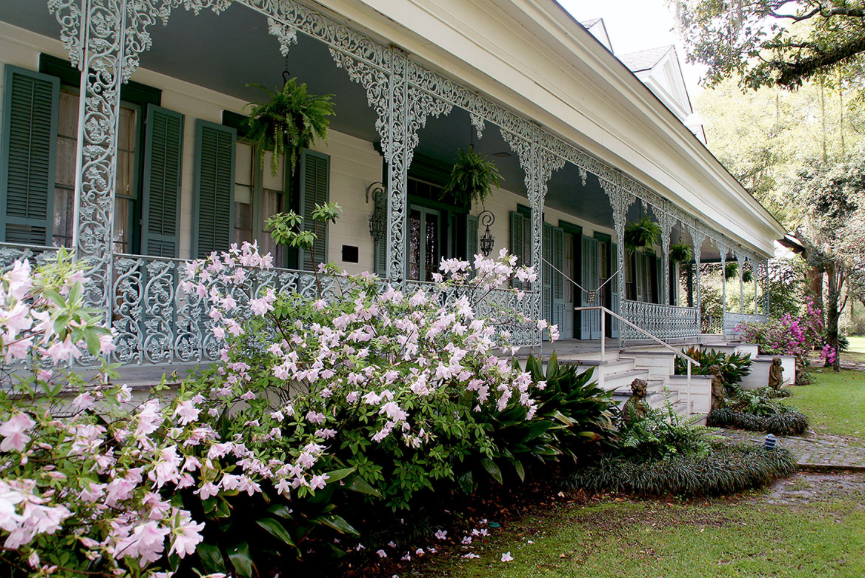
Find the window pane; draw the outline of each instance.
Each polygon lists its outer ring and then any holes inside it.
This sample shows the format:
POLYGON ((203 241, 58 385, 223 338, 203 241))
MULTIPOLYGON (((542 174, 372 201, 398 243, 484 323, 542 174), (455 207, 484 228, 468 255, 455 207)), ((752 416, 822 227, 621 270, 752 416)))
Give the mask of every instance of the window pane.
POLYGON ((252 179, 253 169, 252 171, 253 161, 252 154, 253 150, 252 146, 241 142, 237 142, 236 147, 235 178, 236 185, 245 185, 248 187, 252 185, 252 179))
POLYGON ((234 242, 240 244, 246 241, 251 242, 253 237, 252 232, 253 223, 252 212, 252 207, 251 203, 235 202, 235 219, 234 242))
POLYGON ((425 281, 433 281, 432 274, 438 272, 439 258, 439 246, 438 242, 439 228, 439 216, 428 212, 425 216, 425 223, 426 227, 425 234, 425 281))
POLYGON ((284 164, 283 159, 284 155, 281 155, 276 176, 272 176, 271 169, 271 164, 273 156, 272 152, 268 151, 265 156, 263 164, 263 176, 262 183, 264 188, 279 191, 284 191, 284 164))
POLYGON ((262 233, 259 242, 260 251, 262 254, 271 253, 274 257, 274 264, 279 265, 284 264, 283 255, 283 247, 277 245, 273 240, 267 230, 266 220, 273 215, 282 212, 284 195, 281 192, 265 189, 262 195, 262 208, 261 212, 262 218, 260 225, 262 233))
POLYGON ((130 229, 130 218, 134 209, 134 201, 123 198, 117 198, 115 206, 114 239, 114 249, 116 252, 129 253, 131 250, 132 233, 130 229))
POLYGON ((75 180, 76 158, 76 153, 77 143, 75 139, 63 136, 59 136, 57 140, 55 179, 56 184, 70 187, 74 187, 75 180))
POLYGON ((64 91, 60 91, 58 126, 58 135, 77 140, 79 97, 75 94, 64 91))
POLYGON ((55 190, 53 231, 52 244, 55 246, 71 247, 72 243, 74 216, 74 191, 70 189, 56 188, 55 190))

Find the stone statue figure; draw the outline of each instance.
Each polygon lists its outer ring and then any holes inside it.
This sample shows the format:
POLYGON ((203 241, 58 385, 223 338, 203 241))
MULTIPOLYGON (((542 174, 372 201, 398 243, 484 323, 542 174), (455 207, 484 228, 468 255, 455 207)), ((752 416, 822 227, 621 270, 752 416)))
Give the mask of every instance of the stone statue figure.
POLYGON ((723 379, 721 375, 721 369, 719 365, 712 365, 709 369, 709 373, 711 376, 711 410, 721 409, 725 399, 725 393, 723 379))
POLYGON ((777 391, 781 389, 783 385, 783 371, 782 360, 778 355, 772 358, 772 365, 770 369, 768 382, 768 386, 772 389, 777 391))
POLYGON ((648 408, 645 400, 648 385, 646 381, 636 377, 631 384, 632 396, 628 399, 623 408, 622 415, 622 424, 628 424, 632 420, 637 421, 645 418, 648 408))

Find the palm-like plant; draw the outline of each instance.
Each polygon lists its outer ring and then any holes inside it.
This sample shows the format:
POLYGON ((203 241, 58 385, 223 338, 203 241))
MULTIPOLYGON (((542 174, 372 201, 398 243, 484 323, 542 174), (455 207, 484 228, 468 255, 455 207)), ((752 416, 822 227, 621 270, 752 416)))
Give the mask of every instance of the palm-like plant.
POLYGON ((461 206, 466 205, 470 207, 473 202, 483 203, 486 198, 490 195, 493 187, 500 188, 500 181, 504 181, 495 163, 478 153, 470 146, 468 150, 458 149, 458 157, 452 168, 450 179, 443 189, 443 193, 451 193, 456 203, 461 206))
POLYGON ((298 84, 295 77, 285 83, 281 90, 271 90, 259 84, 250 84, 246 86, 258 88, 266 92, 271 97, 267 101, 250 103, 250 117, 247 122, 248 136, 255 144, 257 166, 261 167, 267 150, 273 151, 270 169, 273 176, 278 173, 280 155, 286 154, 292 175, 301 149, 312 147, 318 139, 327 142, 327 131, 330 121, 329 117, 334 115, 332 99, 332 95, 309 95, 306 83, 298 84))

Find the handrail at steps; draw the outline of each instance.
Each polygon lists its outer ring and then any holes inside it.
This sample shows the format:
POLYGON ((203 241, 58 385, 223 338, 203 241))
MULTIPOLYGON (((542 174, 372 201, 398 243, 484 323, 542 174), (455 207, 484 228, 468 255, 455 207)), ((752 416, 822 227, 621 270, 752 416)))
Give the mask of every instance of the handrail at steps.
POLYGON ((686 387, 688 412, 693 414, 693 406, 691 398, 691 387, 692 363, 700 367, 700 363, 669 345, 653 335, 624 318, 620 315, 603 306, 586 306, 584 307, 575 307, 574 311, 597 310, 601 311, 601 362, 605 361, 605 342, 606 338, 605 323, 606 317, 603 312, 609 313, 611 316, 615 317, 629 326, 646 335, 651 339, 673 352, 676 355, 683 358, 687 361, 687 376, 686 387))

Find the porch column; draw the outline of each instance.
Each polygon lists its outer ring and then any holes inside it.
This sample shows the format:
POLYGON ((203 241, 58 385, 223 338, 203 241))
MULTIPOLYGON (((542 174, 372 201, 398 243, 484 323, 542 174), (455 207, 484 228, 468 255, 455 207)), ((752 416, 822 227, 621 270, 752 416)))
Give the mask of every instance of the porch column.
POLYGON ((766 267, 765 290, 765 313, 768 318, 770 315, 771 293, 771 282, 769 266, 770 266, 770 261, 767 257, 766 262, 766 267))
POLYGON ((743 279, 745 256, 739 253, 735 254, 738 264, 739 279, 740 291, 740 314, 744 314, 744 283, 743 279))
POLYGON ((718 245, 720 256, 722 284, 722 318, 721 322, 722 328, 722 335, 726 334, 725 324, 726 310, 726 265, 727 247, 719 243, 718 245))
MULTIPOLYGON (((622 189, 618 184, 601 179, 601 185, 609 200, 612 208, 617 251, 616 260, 616 272, 620 298, 623 305, 626 298, 625 273, 624 268, 625 258, 624 235, 628 210, 635 199, 634 195, 622 189)), ((620 345, 626 330, 626 325, 620 324, 619 337, 620 345)), ((625 311, 626 307, 622 306, 619 311, 625 311)))
POLYGON ((701 303, 701 254, 702 246, 707 236, 706 234, 695 227, 691 227, 691 233, 696 271, 695 276, 696 281, 695 286, 696 299, 695 301, 698 337, 702 332, 701 303))
POLYGON ((389 128, 386 155, 388 170, 387 195, 387 255, 386 276, 392 283, 401 283, 404 277, 406 265, 405 244, 405 231, 407 220, 407 176, 413 150, 407 139, 407 114, 408 92, 407 73, 408 60, 405 54, 398 50, 392 50, 391 70, 389 75, 387 124, 389 128))
POLYGON ((117 164, 117 136, 119 129, 120 103, 120 88, 124 78, 124 70, 128 1, 89 0, 80 14, 82 44, 70 47, 72 61, 81 69, 79 116, 77 146, 73 244, 75 259, 85 263, 87 270, 84 299, 88 306, 105 310, 106 318, 110 323, 112 302, 113 249, 112 244, 117 164))
MULTIPOLYGON (((669 259, 671 239, 670 238, 675 219, 673 216, 665 212, 658 210, 654 208, 661 229, 662 251, 663 285, 663 304, 669 306, 671 301, 669 288, 670 284, 670 259, 669 259)), ((666 320, 669 324, 671 320, 668 316, 666 320)))

